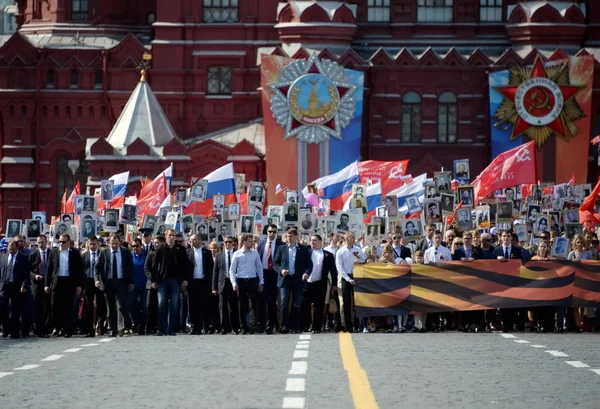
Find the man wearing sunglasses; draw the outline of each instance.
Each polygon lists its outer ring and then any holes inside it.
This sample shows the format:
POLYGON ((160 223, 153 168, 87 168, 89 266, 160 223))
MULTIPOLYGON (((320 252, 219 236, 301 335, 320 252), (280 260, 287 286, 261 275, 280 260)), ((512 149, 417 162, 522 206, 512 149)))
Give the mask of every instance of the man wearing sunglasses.
POLYGON ((234 240, 232 236, 226 236, 223 241, 224 243, 224 251, 218 253, 215 259, 212 280, 212 293, 219 296, 219 306, 221 326, 221 335, 232 333, 236 334, 240 332, 240 326, 237 294, 233 289, 229 274, 232 258, 235 251, 233 247, 234 240))
POLYGON ((269 224, 266 230, 267 238, 259 243, 257 250, 262 261, 265 284, 265 289, 259 298, 259 319, 267 334, 272 334, 277 326, 277 283, 278 275, 273 266, 273 261, 277 251, 280 246, 285 244, 277 238, 277 234, 278 230, 277 226, 273 224, 269 224), (267 318, 267 309, 268 311, 268 321, 267 318))
POLYGON ((397 233, 395 234, 389 234, 392 239, 392 245, 394 252, 394 258, 397 263, 401 261, 411 257, 411 249, 402 245, 402 234, 397 233))
POLYGON ((51 319, 54 324, 55 330, 52 334, 56 336, 63 335, 68 338, 72 336, 73 332, 73 298, 80 295, 85 279, 81 257, 79 251, 71 250, 71 240, 69 234, 62 234, 59 239, 60 247, 52 249, 49 253, 47 270, 45 280, 45 286, 44 291, 51 295, 51 319))
POLYGON ((203 247, 203 243, 199 235, 193 234, 191 238, 192 247, 186 250, 189 261, 193 269, 193 274, 188 286, 188 294, 189 316, 191 324, 190 335, 206 334, 210 331, 214 332, 214 324, 212 321, 213 312, 210 304, 211 298, 212 276, 214 267, 212 255, 210 251, 203 247))

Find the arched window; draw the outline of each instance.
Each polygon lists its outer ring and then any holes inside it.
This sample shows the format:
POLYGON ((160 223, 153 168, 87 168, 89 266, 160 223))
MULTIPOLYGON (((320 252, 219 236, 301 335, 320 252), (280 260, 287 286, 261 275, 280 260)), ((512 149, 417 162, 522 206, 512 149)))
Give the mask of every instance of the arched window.
POLYGON ((75 69, 73 69, 71 73, 71 79, 70 84, 71 88, 79 88, 79 74, 77 70, 75 69))
POLYGON ((55 74, 53 69, 48 69, 47 73, 46 74, 46 88, 50 88, 51 89, 55 88, 55 74))
POLYGON ((450 92, 443 92, 438 99, 438 143, 445 144, 452 143, 456 143, 457 139, 457 100, 454 94, 450 92))
POLYGON ((402 143, 420 143, 421 139, 421 98, 419 94, 411 91, 405 94, 403 98, 402 115, 402 137, 401 139, 402 143))

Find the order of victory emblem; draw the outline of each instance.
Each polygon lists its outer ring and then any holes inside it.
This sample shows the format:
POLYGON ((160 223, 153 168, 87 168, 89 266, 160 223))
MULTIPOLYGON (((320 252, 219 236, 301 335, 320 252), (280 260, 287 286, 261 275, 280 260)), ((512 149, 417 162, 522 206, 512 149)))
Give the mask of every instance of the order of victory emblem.
POLYGON ((541 59, 538 56, 532 68, 514 67, 510 72, 509 86, 495 86, 496 90, 504 96, 504 100, 494 116, 500 121, 494 125, 499 127, 507 123, 513 126, 511 140, 523 134, 535 141, 537 146, 541 147, 553 133, 567 140, 577 134, 578 130, 573 122, 585 115, 574 97, 585 87, 570 85, 568 62, 555 67, 545 68, 541 59))
POLYGON ((271 109, 277 123, 285 129, 284 139, 296 136, 298 140, 309 143, 322 143, 332 137, 342 139, 342 130, 349 124, 355 113, 355 102, 353 94, 357 86, 350 82, 343 68, 337 63, 327 60, 320 60, 314 53, 308 60, 298 60, 291 63, 283 69, 277 82, 268 85, 272 92, 271 101, 271 109))

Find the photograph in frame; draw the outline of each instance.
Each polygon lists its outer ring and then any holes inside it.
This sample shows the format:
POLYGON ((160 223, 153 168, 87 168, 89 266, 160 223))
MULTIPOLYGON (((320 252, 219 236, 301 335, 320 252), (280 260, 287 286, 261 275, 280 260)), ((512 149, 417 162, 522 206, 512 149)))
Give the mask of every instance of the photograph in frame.
POLYGON ((551 256, 566 259, 568 255, 569 251, 569 238, 565 237, 557 236, 554 240, 551 250, 551 256))
POLYGON ((579 223, 565 223, 564 226, 564 230, 568 238, 572 240, 575 235, 581 235, 583 232, 583 225, 579 223))
POLYGON ((380 226, 380 230, 379 232, 381 237, 385 237, 387 233, 388 218, 386 217, 373 217, 372 219, 372 223, 378 224, 380 226))
POLYGON ((462 231, 468 231, 473 229, 472 217, 470 208, 460 208, 456 210, 457 227, 462 231))
POLYGON ((185 237, 190 237, 195 231, 195 227, 194 216, 190 214, 191 215, 186 215, 181 218, 181 226, 180 228, 182 232, 187 236, 185 237))
MULTIPOLYGON (((504 223, 513 223, 513 201, 506 201, 504 202, 499 202, 495 205, 497 206, 495 218, 497 224, 504 223)), ((490 213, 490 217, 492 216, 490 213)))
POLYGON ((229 222, 224 222, 222 223, 218 223, 217 226, 217 242, 221 244, 226 236, 233 236, 235 235, 233 229, 233 224, 229 222))
POLYGON ((390 217, 395 218, 398 214, 398 200, 396 196, 381 196, 380 201, 380 205, 385 207, 387 210, 387 216, 390 217))
POLYGON ((439 194, 444 193, 452 193, 451 188, 451 172, 434 172, 434 178, 436 189, 439 194))
MULTIPOLYGON (((417 195, 411 195, 406 197, 406 203, 408 210, 408 214, 412 214, 420 212, 422 208, 417 195)), ((438 196, 436 195, 435 195, 431 197, 427 197, 426 201, 427 200, 434 199, 438 196)))
POLYGON ((285 192, 286 198, 286 202, 293 203, 298 203, 298 192, 294 190, 288 190, 285 192))
POLYGON ((475 208, 476 214, 476 224, 479 229, 488 229, 491 227, 490 218, 490 213, 489 206, 485 205, 487 206, 478 206, 475 208))
POLYGON ((69 226, 73 224, 74 218, 74 214, 72 213, 62 213, 60 217, 60 221, 67 223, 69 226))
POLYGON ((238 203, 229 203, 227 207, 227 217, 226 219, 230 221, 235 221, 239 220, 240 216, 240 204, 238 203))
POLYGON ((104 213, 104 224, 103 231, 108 232, 117 232, 119 228, 119 209, 106 209, 104 213))
POLYGON ((262 184, 258 182, 251 182, 248 187, 248 202, 255 203, 261 206, 264 202, 264 196, 265 190, 262 184))
POLYGON ((367 205, 366 200, 366 198, 358 197, 356 198, 352 198, 351 201, 351 208, 354 209, 360 209, 363 216, 363 219, 368 213, 367 205))
POLYGON ((208 185, 208 179, 201 179, 196 181, 191 188, 190 193, 190 200, 193 202, 206 202, 206 197, 208 185))
POLYGON ((142 228, 148 229, 152 229, 153 232, 154 230, 156 225, 159 221, 159 216, 157 216, 145 215, 143 221, 142 228))
POLYGON ((208 224, 206 223, 195 223, 195 234, 199 235, 199 236, 203 242, 207 242, 209 240, 208 229, 208 224))
POLYGON ((563 222, 564 224, 571 223, 578 223, 579 221, 579 211, 577 210, 572 209, 568 209, 563 211, 563 222))
POLYGON ((462 181, 466 181, 470 180, 470 172, 469 159, 460 159, 458 160, 454 160, 453 165, 454 169, 454 175, 455 179, 462 181))
POLYGON ((25 227, 26 227, 25 231, 27 240, 33 240, 37 238, 41 233, 42 235, 43 224, 41 220, 35 219, 26 219, 25 222, 25 227))
POLYGON ((546 232, 550 232, 550 219, 549 215, 539 215, 534 223, 532 227, 533 232, 536 236, 540 236, 541 234, 546 232))
POLYGON ((255 216, 253 215, 243 215, 241 216, 240 229, 240 233, 254 234, 254 228, 255 216))
POLYGON ((225 207, 225 199, 224 195, 219 194, 215 194, 213 197, 213 210, 215 211, 222 212, 225 207))
POLYGON ((440 207, 442 216, 451 216, 454 214, 454 210, 455 204, 454 205, 455 197, 453 194, 448 194, 444 193, 440 195, 440 207))
POLYGON ((471 208, 475 207, 474 197, 474 190, 473 186, 469 185, 459 186, 457 189, 459 199, 458 203, 462 203, 462 207, 469 207, 471 208))
POLYGON ((64 234, 71 234, 71 224, 65 222, 59 221, 54 225, 53 232, 53 237, 55 241, 58 241, 61 235, 64 234))
POLYGON ((283 211, 284 213, 283 218, 283 222, 288 223, 298 223, 299 217, 299 212, 298 203, 294 202, 286 202, 283 206, 283 211))
POLYGON ((339 212, 336 216, 336 224, 335 229, 337 233, 344 233, 348 231, 350 231, 350 216, 349 212, 339 212))
POLYGON ((308 210, 300 210, 299 227, 299 232, 302 234, 311 234, 315 232, 316 228, 316 215, 308 210))
POLYGON ((47 220, 45 211, 33 211, 32 214, 32 219, 40 220, 42 223, 42 227, 46 224, 47 220))
POLYGON ((100 194, 101 200, 105 202, 112 201, 114 198, 114 180, 102 180, 101 183, 100 194))
POLYGON ((352 187, 352 198, 366 198, 366 185, 364 184, 353 184, 352 187))
POLYGON ((174 211, 171 211, 167 213, 164 224, 169 228, 175 228, 177 224, 179 216, 178 212, 174 211))
POLYGON ((376 216, 382 217, 386 217, 387 215, 387 207, 385 206, 380 206, 376 208, 376 213, 375 211, 376 216))
POLYGON ((381 243, 380 233, 379 232, 380 228, 379 224, 371 223, 366 225, 365 244, 368 246, 379 246, 381 243))
POLYGON ((137 225, 137 206, 135 205, 124 204, 121 209, 120 220, 121 223, 126 224, 137 225))
POLYGON ((80 234, 80 242, 85 242, 88 238, 88 237, 97 235, 97 224, 96 220, 93 220, 90 219, 86 220, 81 220, 79 228, 80 234))
POLYGON ((405 219, 401 221, 402 233, 404 238, 408 241, 414 241, 418 240, 422 238, 422 230, 421 221, 417 219, 405 219))
POLYGON ((528 233, 527 226, 524 224, 515 224, 513 228, 518 237, 518 239, 520 243, 524 243, 528 241, 528 233))
POLYGON ((166 230, 169 228, 163 223, 157 223, 155 226, 154 236, 162 235, 163 237, 166 233, 166 230))
POLYGON ((425 199, 423 204, 425 220, 428 222, 442 222, 442 215, 440 209, 440 198, 434 199, 425 199))

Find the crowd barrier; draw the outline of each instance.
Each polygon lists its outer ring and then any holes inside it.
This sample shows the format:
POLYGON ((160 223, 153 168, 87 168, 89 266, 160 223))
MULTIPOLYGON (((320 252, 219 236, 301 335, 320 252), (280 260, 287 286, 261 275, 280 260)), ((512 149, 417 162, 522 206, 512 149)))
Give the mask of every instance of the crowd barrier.
POLYGON ((600 307, 600 261, 530 261, 524 264, 519 260, 478 260, 470 262, 451 262, 423 265, 400 265, 373 263, 354 266, 356 316, 361 317, 383 316, 419 312, 468 311, 501 308, 512 308, 552 306, 600 307))

